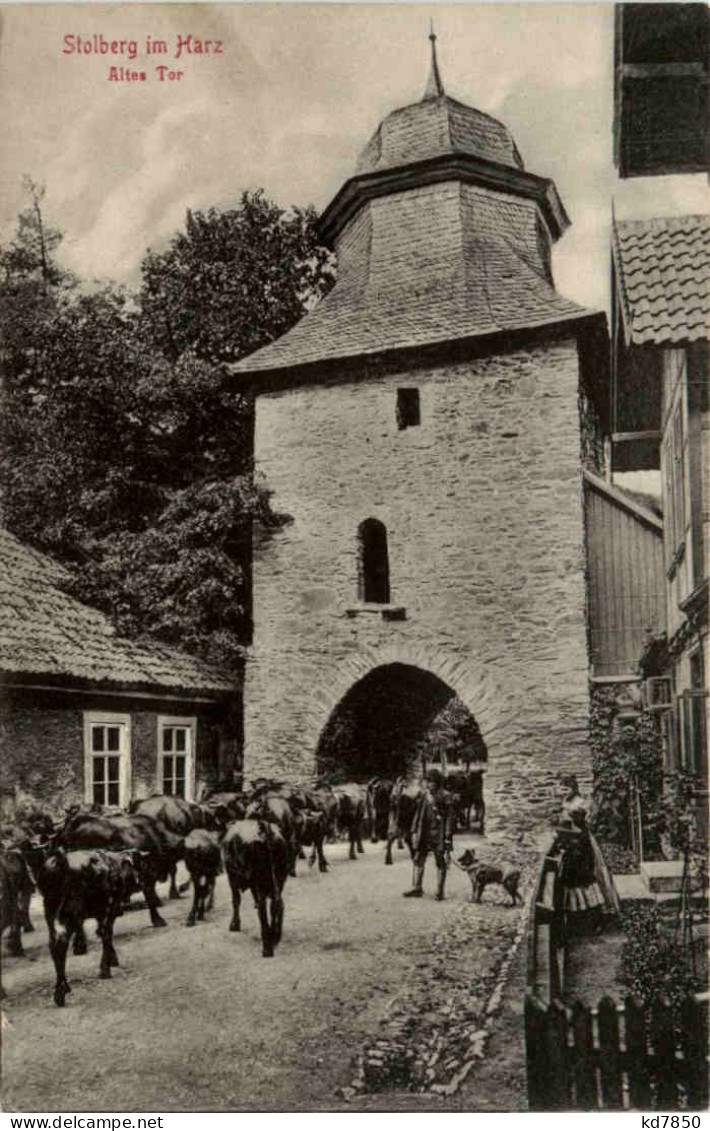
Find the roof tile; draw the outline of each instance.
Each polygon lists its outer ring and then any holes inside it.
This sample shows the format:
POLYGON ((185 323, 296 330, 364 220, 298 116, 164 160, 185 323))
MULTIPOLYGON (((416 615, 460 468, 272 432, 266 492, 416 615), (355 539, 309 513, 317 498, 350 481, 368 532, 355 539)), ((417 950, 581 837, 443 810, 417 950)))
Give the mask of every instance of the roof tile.
POLYGON ((681 217, 616 222, 614 233, 614 248, 627 340, 634 344, 674 344, 686 341, 699 341, 710 337, 710 215, 689 215, 681 217))
POLYGON ((152 639, 130 640, 118 637, 106 615, 70 597, 56 586, 69 579, 69 573, 52 559, 22 543, 0 526, 0 672, 38 676, 64 676, 104 683, 116 683, 196 691, 228 691, 234 689, 237 681, 224 672, 194 657, 152 639))

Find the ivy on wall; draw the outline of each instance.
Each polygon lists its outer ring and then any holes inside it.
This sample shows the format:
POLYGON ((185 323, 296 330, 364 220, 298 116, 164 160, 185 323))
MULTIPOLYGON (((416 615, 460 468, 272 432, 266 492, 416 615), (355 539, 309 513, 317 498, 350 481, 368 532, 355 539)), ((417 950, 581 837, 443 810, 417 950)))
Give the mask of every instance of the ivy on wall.
POLYGON ((660 828, 659 824, 662 784, 662 751, 660 730, 656 714, 641 710, 629 715, 623 699, 625 692, 617 687, 593 688, 590 725, 590 742, 592 753, 594 811, 593 822, 596 835, 600 840, 627 847, 631 847, 630 826, 630 801, 634 787, 638 788, 641 803, 645 853, 656 853, 660 847, 660 828))

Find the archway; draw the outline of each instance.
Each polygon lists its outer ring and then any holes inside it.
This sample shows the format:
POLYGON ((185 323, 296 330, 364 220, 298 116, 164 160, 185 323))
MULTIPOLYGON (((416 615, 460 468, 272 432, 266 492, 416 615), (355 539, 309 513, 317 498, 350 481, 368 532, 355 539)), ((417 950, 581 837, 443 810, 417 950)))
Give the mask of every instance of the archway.
POLYGON ((409 664, 391 663, 374 669, 352 686, 332 712, 318 742, 316 757, 319 773, 333 779, 362 779, 377 775, 393 777, 406 772, 411 765, 423 758, 428 762, 440 761, 443 753, 449 763, 487 761, 487 752, 477 722, 450 686, 430 672, 409 664))

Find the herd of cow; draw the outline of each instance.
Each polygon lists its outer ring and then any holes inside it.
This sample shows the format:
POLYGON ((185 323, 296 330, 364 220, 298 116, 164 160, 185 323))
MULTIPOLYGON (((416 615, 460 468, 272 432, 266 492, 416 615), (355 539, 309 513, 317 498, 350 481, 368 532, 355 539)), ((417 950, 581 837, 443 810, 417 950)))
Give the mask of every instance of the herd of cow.
MULTIPOLYGON (((186 926, 193 926, 212 905, 216 877, 224 868, 230 885, 233 909, 229 930, 239 932, 241 893, 251 891, 259 916, 263 957, 271 957, 281 936, 283 921, 283 889, 287 876, 296 876, 296 861, 310 848, 310 864, 328 870, 323 844, 337 835, 347 835, 351 860, 363 851, 362 837, 386 841, 385 863, 391 864, 393 843, 407 844, 421 785, 417 779, 401 778, 394 782, 374 777, 369 783, 296 787, 260 778, 248 792, 217 792, 198 804, 173 796, 154 796, 132 803, 129 812, 73 809, 58 826, 41 813, 24 826, 4 831, 0 863, 0 931, 9 930, 9 953, 23 955, 22 931, 32 931, 28 904, 35 888, 41 893, 56 976, 53 1001, 62 1007, 70 990, 66 975, 66 958, 71 941, 75 954, 86 953, 85 920, 95 918, 102 947, 99 977, 108 979, 118 960, 113 942, 114 923, 136 891, 142 892, 154 928, 166 927, 154 885, 170 880, 170 897, 177 897, 176 868, 182 859, 192 880, 193 900, 186 926)), ((472 810, 482 832, 485 812, 480 771, 454 771, 446 778, 460 824, 469 828, 472 810)))

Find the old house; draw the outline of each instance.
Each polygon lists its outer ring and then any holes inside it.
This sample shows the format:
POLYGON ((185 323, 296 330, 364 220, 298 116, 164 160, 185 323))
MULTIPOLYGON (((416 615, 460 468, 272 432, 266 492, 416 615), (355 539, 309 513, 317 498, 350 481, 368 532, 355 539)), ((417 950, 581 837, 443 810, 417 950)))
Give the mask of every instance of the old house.
POLYGON ((632 442, 625 444, 625 465, 648 464, 649 445, 655 444, 662 483, 664 616, 660 629, 666 636, 661 662, 647 682, 646 703, 665 714, 666 768, 684 767, 697 775, 707 796, 707 674, 710 658, 708 639, 708 563, 710 552, 710 517, 708 506, 710 456, 708 394, 708 341, 710 325, 710 215, 616 222, 613 230, 615 353, 614 372, 620 400, 628 399, 627 381, 633 385, 637 411, 646 417, 642 424, 657 424, 657 430, 646 429, 636 454, 632 442))
POLYGON ((0 712, 2 751, 2 792, 7 795, 20 788, 46 800, 117 806, 157 791, 193 798, 203 788, 233 774, 235 719, 238 691, 233 679, 186 654, 154 641, 120 639, 106 615, 71 598, 61 588, 68 578, 64 569, 50 558, 26 546, 4 529, 0 529, 0 712))
POLYGON ((570 223, 553 182, 528 171, 506 125, 444 93, 434 49, 430 75, 422 100, 389 113, 366 144, 354 172, 320 217, 321 237, 338 252, 338 279, 334 290, 289 333, 235 366, 235 380, 256 392, 255 463, 274 493, 274 505, 294 519, 256 552, 253 570, 254 635, 245 678, 245 769, 254 772, 303 777, 320 765, 360 774, 401 772, 411 759, 419 736, 455 693, 471 713, 488 755, 488 789, 513 806, 548 806, 553 773, 565 766, 588 780, 588 672, 581 466, 602 472, 607 390, 605 318, 562 297, 554 288, 550 251, 570 223))
MULTIPOLYGON (((710 103, 707 98, 710 60, 710 10, 706 4, 622 4, 617 7, 615 29, 615 161, 623 182, 640 180, 646 217, 650 202, 657 201, 656 215, 649 219, 634 213, 634 193, 626 194, 626 208, 613 217, 612 257, 611 472, 657 472, 664 523, 660 580, 664 614, 650 643, 640 651, 635 669, 644 673, 643 704, 658 715, 663 729, 665 771, 683 768, 696 776, 699 821, 707 830, 708 628, 708 577, 710 556, 708 404, 708 340, 710 336, 710 214, 665 215, 664 176, 681 173, 686 183, 710 169, 710 103)), ((639 588, 634 584, 631 598, 638 600, 639 588)))

